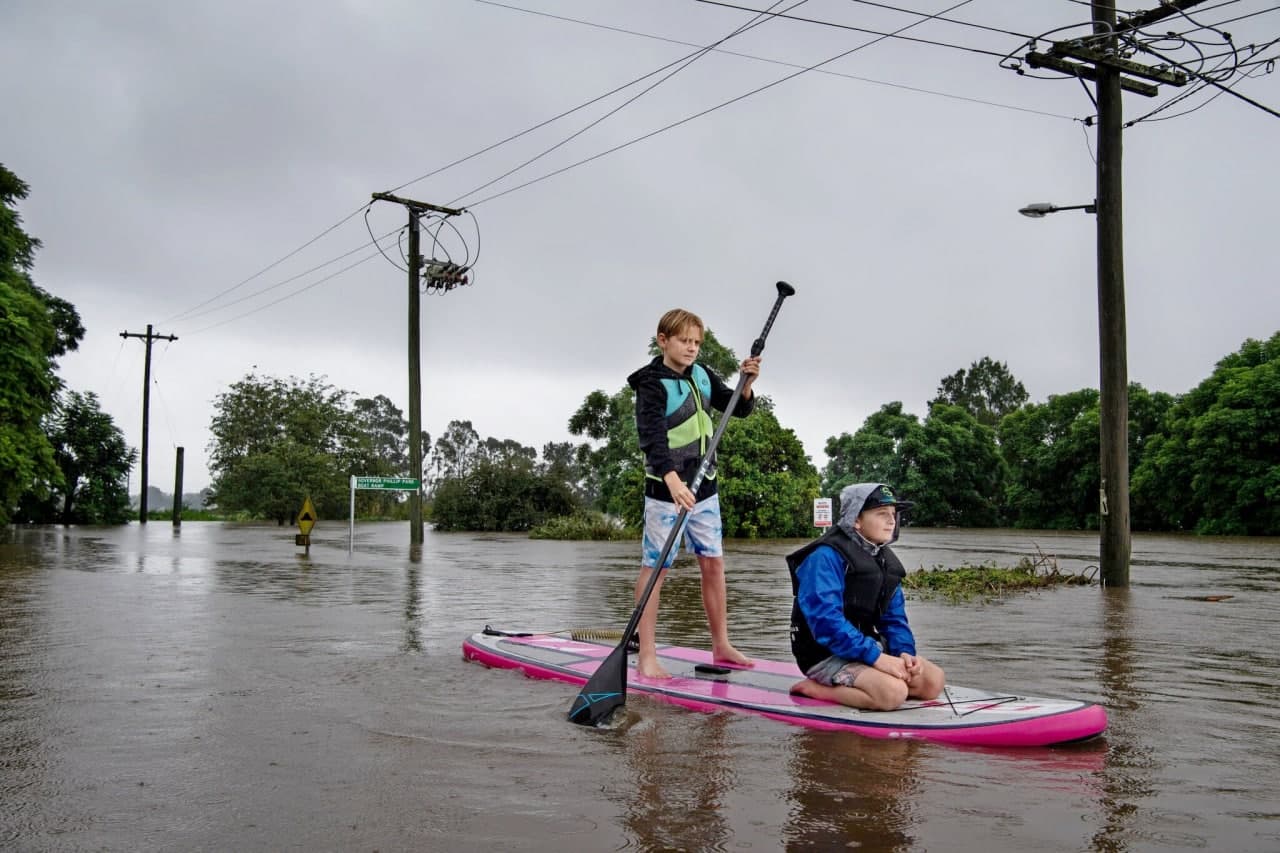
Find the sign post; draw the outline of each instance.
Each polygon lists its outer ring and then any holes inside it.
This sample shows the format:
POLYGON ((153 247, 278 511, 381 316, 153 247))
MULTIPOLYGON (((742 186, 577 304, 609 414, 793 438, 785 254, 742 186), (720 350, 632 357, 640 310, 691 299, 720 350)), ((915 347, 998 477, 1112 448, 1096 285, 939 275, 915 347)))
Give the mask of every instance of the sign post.
POLYGON ((351 475, 350 480, 349 554, 353 552, 354 536, 355 493, 357 489, 372 490, 386 490, 418 492, 421 488, 421 480, 417 478, 376 476, 361 476, 351 475))
POLYGON ((832 522, 832 498, 818 498, 814 500, 813 516, 814 520, 814 526, 820 528, 827 528, 831 526, 832 522))
POLYGON ((316 523, 317 514, 309 495, 305 497, 303 505, 297 517, 297 522, 300 532, 295 538, 295 546, 305 546, 305 555, 309 556, 310 538, 310 533, 316 523))

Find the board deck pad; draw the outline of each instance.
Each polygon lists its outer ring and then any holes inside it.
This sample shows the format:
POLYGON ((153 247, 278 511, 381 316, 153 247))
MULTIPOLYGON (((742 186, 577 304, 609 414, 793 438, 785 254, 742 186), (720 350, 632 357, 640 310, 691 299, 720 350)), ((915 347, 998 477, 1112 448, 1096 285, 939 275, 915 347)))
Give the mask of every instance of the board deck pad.
MULTIPOLYGON (((709 651, 659 644, 658 655, 672 679, 648 679, 635 672, 636 654, 628 655, 628 691, 700 711, 729 711, 753 714, 820 729, 847 731, 875 738, 920 739, 938 742, 987 746, 1047 746, 1091 739, 1105 731, 1107 719, 1104 707, 1080 700, 1037 697, 948 685, 945 694, 932 701, 911 700, 891 712, 866 711, 790 693, 790 688, 803 677, 795 663, 754 658, 751 669, 713 662, 709 651)), ((616 646, 616 640, 573 639, 570 635, 487 631, 474 634, 463 642, 463 657, 496 668, 515 669, 533 677, 584 685, 602 661, 616 646)))

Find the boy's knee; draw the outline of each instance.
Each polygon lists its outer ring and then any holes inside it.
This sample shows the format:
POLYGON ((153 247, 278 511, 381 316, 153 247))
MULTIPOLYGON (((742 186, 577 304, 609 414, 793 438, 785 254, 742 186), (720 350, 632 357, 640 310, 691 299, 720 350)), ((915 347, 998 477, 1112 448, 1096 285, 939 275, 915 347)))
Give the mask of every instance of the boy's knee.
POLYGON ((878 692, 875 710, 890 711, 899 707, 908 699, 908 687, 906 683, 896 678, 886 682, 878 692))

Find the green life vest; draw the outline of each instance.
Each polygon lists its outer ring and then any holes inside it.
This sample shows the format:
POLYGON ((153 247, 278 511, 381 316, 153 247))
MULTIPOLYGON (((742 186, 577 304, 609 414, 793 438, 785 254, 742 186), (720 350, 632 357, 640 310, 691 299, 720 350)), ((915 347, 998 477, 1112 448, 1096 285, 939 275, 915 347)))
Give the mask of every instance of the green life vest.
MULTIPOLYGON (((688 377, 660 379, 667 395, 666 414, 668 449, 677 471, 683 475, 700 460, 714 431, 707 404, 711 395, 711 382, 706 370, 695 362, 688 377)), ((646 465, 646 477, 656 480, 662 480, 650 467, 646 465)), ((714 479, 715 473, 713 465, 706 474, 706 479, 714 479)))

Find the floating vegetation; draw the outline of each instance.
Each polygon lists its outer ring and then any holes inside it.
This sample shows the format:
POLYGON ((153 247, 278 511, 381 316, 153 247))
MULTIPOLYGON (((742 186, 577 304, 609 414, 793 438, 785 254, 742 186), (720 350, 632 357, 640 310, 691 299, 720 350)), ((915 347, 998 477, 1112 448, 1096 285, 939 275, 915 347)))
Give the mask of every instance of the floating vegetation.
POLYGON ((1037 548, 1036 558, 1024 557, 1014 567, 1001 567, 992 562, 948 568, 941 565, 907 574, 902 583, 904 589, 927 597, 944 596, 953 600, 989 599, 1002 597, 1010 593, 1066 585, 1071 586, 1096 584, 1096 567, 1090 567, 1078 575, 1061 571, 1054 556, 1046 555, 1037 548))
POLYGON ((578 540, 625 540, 638 538, 638 534, 628 529, 618 520, 594 511, 580 511, 571 515, 555 517, 531 530, 528 536, 533 539, 578 540))

